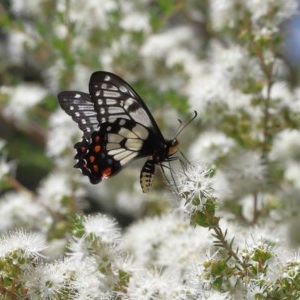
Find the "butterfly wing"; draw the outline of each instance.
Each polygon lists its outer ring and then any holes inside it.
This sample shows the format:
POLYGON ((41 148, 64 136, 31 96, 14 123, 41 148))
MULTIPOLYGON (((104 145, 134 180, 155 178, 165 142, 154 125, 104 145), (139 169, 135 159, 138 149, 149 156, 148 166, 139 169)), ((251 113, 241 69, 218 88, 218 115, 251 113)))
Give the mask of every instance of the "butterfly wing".
POLYGON ((92 133, 99 128, 99 123, 97 117, 97 112, 95 111, 94 104, 91 100, 90 95, 86 93, 75 91, 63 91, 58 94, 58 100, 60 105, 65 112, 72 117, 73 120, 77 123, 79 127, 83 132, 86 139, 90 138, 92 133))
MULTIPOLYGON (((151 155, 149 151, 149 144, 148 140, 149 134, 147 128, 130 120, 118 118, 118 119, 111 121, 102 124, 99 131, 95 131, 92 135, 90 141, 83 140, 74 146, 77 151, 77 153, 75 157, 78 161, 75 167, 80 168, 83 174, 89 177, 91 183, 95 184, 116 174, 124 167, 134 159, 151 155)), ((144 177, 147 178, 146 173, 148 169, 143 168, 144 177)), ((146 184, 146 181, 141 179, 141 185, 146 184)), ((154 163, 153 165, 152 172, 154 174, 154 163)))
POLYGON ((129 84, 113 73, 99 71, 92 74, 89 84, 89 90, 92 102, 94 102, 96 112, 98 112, 97 117, 100 124, 120 118, 131 120, 144 126, 155 135, 157 140, 164 143, 164 139, 152 115, 141 98, 129 84))
POLYGON ((142 157, 150 156, 142 170, 140 179, 143 191, 147 192, 151 186, 156 163, 160 162, 157 155, 166 149, 166 142, 159 129, 153 117, 141 98, 129 84, 115 74, 100 71, 92 74, 89 84, 89 94, 73 91, 66 91, 59 93, 58 98, 61 107, 72 117, 84 134, 83 140, 74 146, 77 152, 75 157, 78 161, 75 167, 80 168, 83 174, 89 177, 91 183, 95 184, 118 173, 124 167, 134 159, 142 157))

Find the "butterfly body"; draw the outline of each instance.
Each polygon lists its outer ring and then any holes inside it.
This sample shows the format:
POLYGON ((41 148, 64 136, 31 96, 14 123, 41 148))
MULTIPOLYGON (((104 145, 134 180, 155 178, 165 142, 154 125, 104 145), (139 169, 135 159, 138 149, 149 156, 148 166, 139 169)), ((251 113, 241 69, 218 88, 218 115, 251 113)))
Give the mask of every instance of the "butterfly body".
POLYGON ((83 174, 89 177, 91 183, 95 184, 116 174, 120 171, 132 161, 139 158, 147 157, 147 160, 142 169, 140 177, 140 181, 143 192, 148 192, 152 184, 153 178, 155 171, 155 165, 160 165, 164 162, 176 159, 175 154, 177 150, 178 142, 176 138, 172 140, 165 140, 158 127, 153 117, 141 98, 126 82, 119 77, 109 72, 96 72, 92 74, 89 85, 89 94, 75 91, 65 91, 58 94, 58 99, 61 106, 73 119, 78 125, 83 132, 83 140, 74 146, 77 152, 74 159, 77 159, 76 168, 80 168, 83 174))

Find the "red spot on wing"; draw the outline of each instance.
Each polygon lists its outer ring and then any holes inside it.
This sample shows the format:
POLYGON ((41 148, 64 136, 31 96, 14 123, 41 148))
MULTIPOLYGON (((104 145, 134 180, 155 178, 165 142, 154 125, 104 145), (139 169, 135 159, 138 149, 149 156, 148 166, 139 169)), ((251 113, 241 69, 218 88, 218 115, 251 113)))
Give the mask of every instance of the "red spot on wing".
POLYGON ((99 169, 98 164, 97 166, 96 164, 92 166, 94 172, 97 173, 99 172, 99 169))
POLYGON ((102 173, 103 178, 105 179, 109 178, 112 172, 112 170, 109 166, 108 168, 104 169, 102 173))
POLYGON ((96 145, 94 148, 95 153, 96 152, 100 152, 101 148, 101 146, 100 145, 96 145))

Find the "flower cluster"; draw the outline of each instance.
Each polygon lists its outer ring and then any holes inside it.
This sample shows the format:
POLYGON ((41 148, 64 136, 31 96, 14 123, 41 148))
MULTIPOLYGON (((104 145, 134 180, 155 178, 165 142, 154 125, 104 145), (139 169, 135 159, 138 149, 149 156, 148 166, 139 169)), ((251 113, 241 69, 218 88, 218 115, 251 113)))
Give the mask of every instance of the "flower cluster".
POLYGON ((108 0, 100 4, 96 1, 43 0, 34 2, 11 0, 0 4, 1 45, 0 92, 0 292, 10 299, 261 299, 300 299, 299 254, 292 249, 299 248, 300 232, 294 229, 299 227, 300 158, 300 92, 295 64, 289 65, 286 37, 290 20, 297 12, 298 0, 250 0, 172 1, 129 1, 108 0), (122 169, 121 174, 97 185, 90 185, 87 178, 72 168, 75 163, 73 145, 81 139, 82 133, 76 124, 58 106, 56 95, 60 90, 76 90, 87 92, 89 76, 96 70, 110 71, 121 76, 133 86, 142 97, 166 139, 178 138, 180 150, 175 154, 180 159, 162 165, 164 172, 156 172, 151 193, 141 196, 139 177, 141 166, 137 163, 122 169), (176 135, 176 127, 196 109, 197 118, 176 135))

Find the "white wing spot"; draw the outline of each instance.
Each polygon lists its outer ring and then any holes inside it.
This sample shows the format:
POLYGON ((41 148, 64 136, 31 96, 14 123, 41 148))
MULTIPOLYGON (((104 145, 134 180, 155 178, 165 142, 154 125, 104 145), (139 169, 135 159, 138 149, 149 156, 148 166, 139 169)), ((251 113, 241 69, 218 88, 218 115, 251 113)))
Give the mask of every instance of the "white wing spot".
POLYGON ((125 102, 124 109, 127 110, 128 110, 129 107, 133 104, 135 100, 132 98, 128 98, 125 102))
POLYGON ((110 152, 114 151, 118 151, 121 153, 119 153, 115 155, 114 154, 114 159, 120 161, 124 159, 133 153, 134 152, 127 150, 125 150, 122 148, 118 150, 111 150, 110 152), (119 151, 120 150, 122 151, 119 151))
POLYGON ((137 124, 132 130, 137 136, 143 140, 146 140, 147 139, 149 135, 149 131, 143 126, 139 124, 137 124))
POLYGON ((135 138, 135 139, 137 138, 136 134, 135 134, 131 131, 125 128, 121 128, 119 132, 117 133, 120 135, 126 138, 135 138))
POLYGON ((98 101, 98 105, 103 105, 103 101, 104 100, 98 99, 97 103, 98 101))
POLYGON ((97 90, 95 95, 98 96, 100 95, 100 91, 98 89, 98 92, 97 90))
POLYGON ((82 119, 81 122, 82 124, 86 124, 86 120, 84 119, 82 119))
POLYGON ((143 145, 143 144, 142 140, 138 139, 127 139, 125 144, 126 148, 133 151, 137 151, 141 149, 143 145))
POLYGON ((117 134, 111 133, 109 134, 108 135, 108 142, 115 143, 120 143, 124 138, 121 136, 117 134))
POLYGON ((117 104, 117 101, 113 99, 106 99, 106 105, 113 105, 117 104))
POLYGON ((109 75, 105 75, 104 80, 105 81, 110 81, 111 77, 109 75))
POLYGON ((112 91, 107 90, 103 91, 103 96, 106 97, 118 98, 122 95, 120 93, 113 91, 112 91))
POLYGON ((124 86, 119 86, 119 90, 124 93, 128 92, 128 89, 124 86))
POLYGON ((74 111, 74 106, 72 104, 69 109, 72 111, 73 109, 74 111))
POLYGON ((75 112, 75 116, 78 117, 80 116, 80 113, 79 112, 75 112))
POLYGON ((115 159, 121 155, 123 156, 123 152, 129 152, 127 151, 123 148, 115 148, 117 149, 113 149, 109 151, 108 152, 109 155, 114 156, 115 159))
MULTIPOLYGON (((133 158, 137 156, 137 153, 135 152, 131 152, 132 153, 126 156, 128 157, 126 157, 120 160, 120 164, 123 165, 127 163, 133 159, 133 158)), ((129 153, 131 153, 129 152, 131 151, 125 151, 129 153)))
POLYGON ((106 149, 107 151, 111 150, 118 149, 120 148, 120 144, 116 143, 107 143, 106 145, 106 149))
POLYGON ((126 122, 126 120, 122 119, 119 121, 119 125, 122 126, 124 126, 126 122))
POLYGON ((120 114, 124 113, 124 112, 123 108, 112 106, 113 107, 108 107, 108 113, 111 114, 120 114))
POLYGON ((101 108, 100 110, 100 114, 105 114, 105 108, 101 108))
POLYGON ((81 98, 81 94, 76 93, 74 97, 75 98, 81 98))

